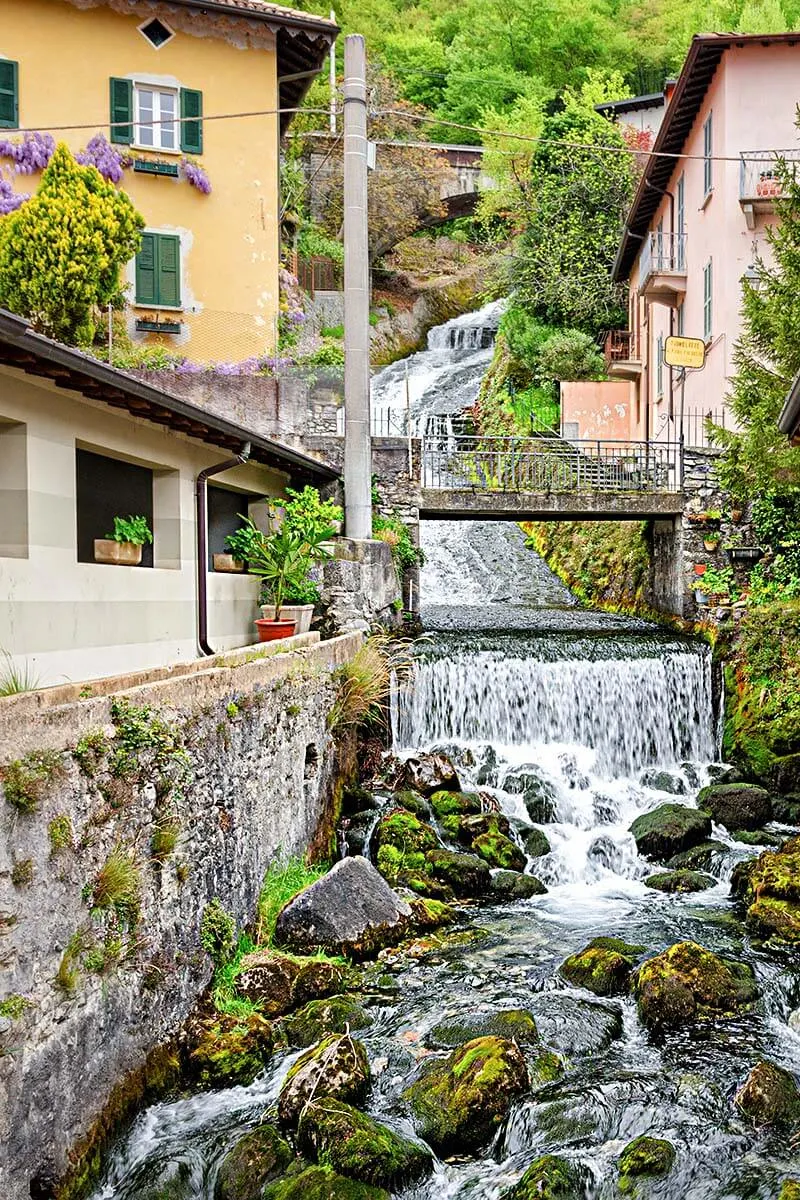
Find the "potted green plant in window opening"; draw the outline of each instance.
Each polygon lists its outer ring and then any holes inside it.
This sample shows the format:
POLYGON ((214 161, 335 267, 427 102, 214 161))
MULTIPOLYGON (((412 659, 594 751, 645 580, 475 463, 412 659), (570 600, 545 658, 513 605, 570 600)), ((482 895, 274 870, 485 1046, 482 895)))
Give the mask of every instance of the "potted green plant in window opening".
POLYGON ((153 534, 145 517, 130 515, 126 517, 116 516, 114 520, 114 530, 103 538, 94 540, 94 555, 96 563, 137 566, 141 564, 143 544, 153 544, 153 534))
MULTIPOLYGON (((331 556, 329 548, 331 539, 339 533, 343 516, 343 509, 332 500, 323 500, 315 487, 307 486, 300 492, 287 487, 287 499, 272 502, 270 506, 272 522, 298 535, 307 548, 308 560, 306 572, 289 581, 283 600, 282 615, 287 619, 295 619, 297 634, 309 632, 315 607, 320 601, 319 585, 312 576, 312 568, 331 556)), ((274 599, 269 582, 264 583, 261 610, 262 618, 268 620, 276 618, 274 599)))

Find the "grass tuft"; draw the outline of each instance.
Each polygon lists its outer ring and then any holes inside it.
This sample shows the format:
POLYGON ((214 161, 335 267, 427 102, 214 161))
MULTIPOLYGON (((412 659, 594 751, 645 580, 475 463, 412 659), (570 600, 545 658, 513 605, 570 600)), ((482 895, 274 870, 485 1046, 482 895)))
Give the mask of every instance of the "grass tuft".
POLYGON ((0 769, 0 778, 3 784, 6 801, 21 812, 32 813, 36 811, 50 780, 65 770, 62 757, 57 751, 33 751, 23 758, 10 763, 0 769))
POLYGON ((283 907, 298 894, 326 873, 328 868, 324 865, 308 866, 302 858, 296 857, 271 865, 265 876, 259 899, 257 929, 257 943, 266 946, 271 945, 278 916, 283 907))
POLYGON ((0 665, 0 698, 35 690, 39 688, 39 678, 27 663, 22 666, 16 665, 7 651, 0 651, 2 658, 0 665))
POLYGON ((408 645, 386 634, 372 634, 362 645, 351 660, 337 671, 339 691, 329 716, 329 727, 334 730, 366 724, 384 719, 388 705, 393 674, 407 672, 411 660, 408 645))
POLYGON ((180 830, 180 825, 177 819, 173 817, 164 819, 155 825, 151 838, 150 846, 153 859, 162 864, 175 850, 180 830))
POLYGON ((96 876, 91 889, 91 901, 93 909, 101 911, 113 911, 121 927, 131 929, 135 927, 139 917, 141 879, 140 868, 135 853, 118 843, 110 853, 105 863, 96 876))

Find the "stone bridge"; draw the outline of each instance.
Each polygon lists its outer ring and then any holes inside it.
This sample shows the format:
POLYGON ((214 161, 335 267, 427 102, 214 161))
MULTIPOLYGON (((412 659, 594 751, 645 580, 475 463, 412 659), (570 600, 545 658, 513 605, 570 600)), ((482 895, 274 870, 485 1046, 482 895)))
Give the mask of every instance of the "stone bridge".
MULTIPOLYGON (((418 542, 420 520, 496 520, 500 521, 599 520, 647 521, 651 556, 650 598, 654 608, 669 614, 686 615, 691 602, 684 564, 684 512, 687 506, 681 449, 677 443, 567 442, 560 438, 504 439, 458 437, 446 445, 442 439, 373 438, 373 467, 383 510, 398 512, 410 528, 414 542, 418 542)), ((306 449, 321 452, 333 464, 343 462, 343 438, 305 436, 306 449)), ((405 580, 406 607, 417 610, 419 594, 418 572, 405 580)))

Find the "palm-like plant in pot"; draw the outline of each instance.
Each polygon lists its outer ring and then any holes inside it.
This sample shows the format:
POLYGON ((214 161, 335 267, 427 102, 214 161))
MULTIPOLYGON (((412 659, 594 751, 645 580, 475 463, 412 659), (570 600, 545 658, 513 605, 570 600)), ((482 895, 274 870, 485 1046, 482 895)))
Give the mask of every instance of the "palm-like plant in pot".
POLYGON ((249 560, 250 572, 261 577, 274 605, 274 615, 272 619, 263 618, 256 621, 260 642, 291 636, 295 632, 296 620, 283 620, 281 612, 286 595, 297 592, 306 583, 315 548, 309 545, 308 541, 295 531, 284 527, 269 536, 262 535, 254 541, 249 560))

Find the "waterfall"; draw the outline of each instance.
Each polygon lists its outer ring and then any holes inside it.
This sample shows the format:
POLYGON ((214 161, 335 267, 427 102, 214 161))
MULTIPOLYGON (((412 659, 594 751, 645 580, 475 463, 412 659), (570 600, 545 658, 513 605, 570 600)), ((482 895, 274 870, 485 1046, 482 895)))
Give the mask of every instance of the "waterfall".
POLYGON ((537 641, 530 642, 530 655, 523 657, 508 649, 467 650, 418 660, 396 707, 395 742, 404 748, 453 743, 464 745, 480 743, 526 751, 535 761, 537 749, 553 744, 592 751, 593 773, 602 778, 634 777, 646 767, 674 767, 684 761, 705 762, 715 758, 711 696, 711 658, 706 648, 665 648, 660 655, 595 660, 568 655, 551 662, 537 655, 537 641))

